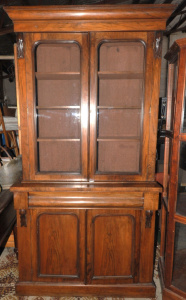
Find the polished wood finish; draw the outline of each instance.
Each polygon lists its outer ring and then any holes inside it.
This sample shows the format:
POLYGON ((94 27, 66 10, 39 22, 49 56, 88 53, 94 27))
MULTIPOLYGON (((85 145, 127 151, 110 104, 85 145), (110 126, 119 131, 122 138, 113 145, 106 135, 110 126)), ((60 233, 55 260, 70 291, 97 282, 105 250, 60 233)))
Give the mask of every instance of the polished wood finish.
POLYGON ((88 211, 87 223, 88 231, 87 250, 89 255, 87 257, 87 283, 110 283, 108 284, 117 283, 127 283, 138 282, 138 271, 136 267, 139 263, 139 249, 140 211, 120 210, 118 211, 113 209, 111 210, 92 210, 88 211), (120 226, 122 226, 124 230, 122 236, 120 236, 120 226))
POLYGON ((145 284, 112 284, 107 285, 99 284, 96 285, 92 284, 80 285, 73 283, 73 285, 68 284, 64 285, 57 283, 41 283, 35 282, 37 283, 23 282, 18 282, 17 285, 16 290, 19 295, 45 295, 50 293, 51 296, 56 296, 60 295, 69 296, 74 296, 78 295, 83 297, 90 296, 100 296, 123 297, 144 297, 153 298, 155 297, 155 286, 153 283, 145 284))
POLYGON ((160 254, 162 255, 159 263, 162 277, 163 299, 185 299, 186 295, 185 286, 186 267, 185 260, 185 250, 186 246, 183 238, 183 243, 180 247, 180 238, 179 233, 181 229, 184 236, 186 220, 184 208, 184 181, 180 176, 180 172, 184 172, 184 167, 181 162, 183 160, 181 150, 181 143, 185 141, 185 133, 182 129, 184 118, 183 111, 184 111, 185 76, 186 52, 186 39, 182 39, 176 41, 165 56, 169 63, 168 94, 167 119, 166 128, 167 132, 165 140, 164 178, 163 183, 162 215, 161 220, 162 227, 161 246, 160 254), (180 197, 182 197, 182 203, 180 202, 180 197))
POLYGON ((157 41, 161 41, 161 34, 154 31, 164 29, 166 20, 175 6, 139 5, 111 5, 109 6, 74 6, 26 7, 9 7, 5 8, 13 22, 15 31, 23 33, 18 35, 18 46, 17 73, 20 104, 20 117, 23 164, 23 181, 11 187, 15 196, 14 201, 18 222, 19 269, 20 275, 16 290, 19 295, 38 295, 151 297, 155 297, 155 287, 152 280, 153 266, 155 215, 158 205, 161 188, 155 181, 155 148, 156 144, 161 45, 155 47, 157 41))
POLYGON ((51 32, 56 31, 56 27, 60 31, 74 32, 75 31, 83 32, 92 31, 145 31, 164 30, 166 26, 166 20, 176 6, 172 5, 134 5, 122 5, 116 6, 110 5, 106 6, 76 6, 50 6, 50 12, 48 12, 47 8, 43 6, 40 7, 36 6, 31 8, 23 7, 6 7, 4 8, 14 22, 14 30, 17 32, 51 32), (109 25, 112 21, 112 26, 109 25))

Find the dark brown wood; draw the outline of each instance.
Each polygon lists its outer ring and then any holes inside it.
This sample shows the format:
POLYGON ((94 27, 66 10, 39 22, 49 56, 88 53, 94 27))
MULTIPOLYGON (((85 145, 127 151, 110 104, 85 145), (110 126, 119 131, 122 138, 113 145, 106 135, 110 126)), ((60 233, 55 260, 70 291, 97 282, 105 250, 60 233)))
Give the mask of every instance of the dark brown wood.
POLYGON ((84 233, 85 227, 85 212, 82 210, 76 209, 51 209, 47 210, 45 209, 35 209, 31 210, 31 214, 34 221, 31 231, 31 240, 33 245, 32 252, 33 280, 39 282, 76 282, 83 283, 85 277, 84 273, 85 269, 85 237, 84 233), (47 229, 49 234, 45 234, 47 229))
MULTIPOLYGON (((151 113, 150 118, 150 122, 149 127, 150 125, 149 145, 149 150, 150 155, 148 155, 148 180, 154 180, 155 169, 154 160, 155 162, 156 152, 156 148, 157 136, 156 129, 158 125, 158 114, 157 99, 159 96, 159 92, 160 77, 160 73, 157 71, 160 69, 161 65, 161 61, 160 57, 155 57, 153 61, 152 72, 152 78, 151 86, 152 84, 151 97, 151 108, 150 106, 151 113)), ((153 45, 155 47, 154 42, 153 45)), ((150 54, 153 55, 153 53, 150 54)), ((152 60, 152 55, 151 58, 152 60)))
POLYGON ((87 20, 94 19, 98 20, 109 19, 122 19, 120 18, 129 19, 165 19, 165 21, 176 6, 174 5, 125 5, 116 5, 92 6, 76 6, 50 6, 50 11, 48 11, 48 8, 44 6, 20 7, 19 6, 15 7, 4 7, 4 9, 9 15, 12 20, 17 22, 23 20, 33 20, 31 19, 40 20, 51 20, 60 19, 67 20, 71 19, 87 20), (77 12, 80 11, 80 13, 77 12))
MULTIPOLYGON (((176 122, 174 124, 174 138, 172 142, 172 154, 171 167, 174 172, 172 172, 172 176, 170 177, 169 194, 169 225, 168 232, 173 232, 175 225, 174 217, 175 211, 175 201, 177 193, 177 180, 178 168, 179 146, 178 140, 180 129, 181 123, 181 119, 183 103, 183 93, 185 85, 185 80, 183 80, 185 73, 185 64, 184 66, 185 59, 185 55, 186 51, 183 51, 180 55, 178 78, 179 86, 178 84, 176 102, 177 104, 175 112, 175 118, 176 122)), ((167 252, 168 262, 166 259, 165 265, 168 269, 167 274, 165 281, 166 286, 171 284, 172 276, 173 261, 174 245, 174 234, 167 234, 167 242, 169 245, 169 249, 168 247, 167 252)))
POLYGON ((110 182, 112 183, 106 182, 99 182, 95 183, 91 182, 83 183, 65 183, 59 182, 57 183, 51 182, 50 185, 48 183, 29 181, 31 182, 24 182, 18 183, 11 187, 11 191, 16 192, 67 192, 87 191, 91 198, 92 192, 111 192, 109 193, 116 192, 146 192, 159 193, 162 191, 162 187, 156 182, 110 182))
POLYGON ((145 228, 151 228, 151 224, 153 213, 154 212, 149 210, 145 212, 146 214, 145 228))
MULTIPOLYGON (((161 250, 161 258, 160 263, 163 286, 163 299, 183 299, 186 297, 185 284, 185 251, 186 245, 182 244, 182 248, 177 248, 178 242, 180 238, 178 234, 177 226, 185 226, 186 222, 186 216, 184 212, 184 205, 180 205, 178 210, 178 205, 180 190, 182 186, 178 175, 183 167, 180 163, 182 159, 180 149, 180 143, 186 141, 186 137, 184 132, 180 134, 182 123, 182 116, 184 107, 185 79, 186 47, 186 39, 182 39, 175 42, 168 52, 166 57, 169 61, 168 97, 167 116, 167 121, 166 130, 172 130, 172 137, 167 136, 165 142, 164 183, 163 181, 164 191, 164 197, 167 201, 162 201, 162 216, 161 221, 162 227, 161 250)), ((182 195, 182 198, 184 195, 184 191, 182 195)))
POLYGON ((119 5, 105 6, 50 6, 50 9, 44 6, 30 7, 9 7, 5 8, 14 23, 15 32, 23 32, 23 43, 24 57, 16 59, 16 72, 20 113, 21 143, 23 159, 23 180, 11 188, 14 193, 14 203, 18 218, 19 278, 16 288, 18 295, 84 296, 139 297, 155 297, 155 287, 152 279, 153 275, 155 212, 158 208, 159 194, 162 190, 161 186, 155 182, 155 166, 160 68, 159 38, 161 34, 156 35, 155 31, 162 31, 165 27, 165 21, 175 6, 142 5, 138 6, 119 5))
POLYGON ((166 231, 166 210, 164 205, 164 201, 162 199, 161 204, 161 239, 160 246, 161 244, 160 251, 160 257, 164 257, 165 251, 165 247, 166 231))
POLYGON ((139 227, 140 219, 140 212, 127 210, 92 210, 88 211, 87 228, 87 269, 87 284, 105 283, 113 284, 138 282, 139 273, 136 267, 139 263, 139 245, 140 225, 139 227), (120 226, 122 226, 124 230, 122 236, 120 236, 120 226))
POLYGON ((146 213, 143 209, 142 213, 141 230, 140 256, 139 275, 139 282, 144 283, 148 283, 152 282, 153 274, 153 264, 154 252, 153 254, 154 248, 154 241, 155 221, 155 214, 154 212, 151 221, 151 228, 147 228, 145 227, 146 219, 146 213), (145 242, 148 241, 148 243, 145 242))
POLYGON ((142 297, 155 298, 155 284, 133 284, 119 285, 121 284, 113 285, 106 285, 101 284, 97 285, 87 285, 83 286, 81 285, 73 284, 73 290, 71 285, 63 285, 52 283, 42 284, 44 283, 37 283, 33 284, 29 282, 23 283, 18 283, 16 289, 17 293, 20 295, 44 295, 49 294, 52 296, 62 295, 69 296, 76 296, 77 294, 81 296, 93 295, 105 296, 105 297, 109 296, 122 297, 142 297))
POLYGON ((76 31, 80 32, 95 31, 144 31, 165 30, 165 26, 166 20, 176 6, 172 5, 163 5, 158 6, 152 5, 141 5, 137 6, 131 5, 120 5, 113 7, 113 5, 103 6, 76 6, 65 6, 61 7, 57 6, 50 6, 51 10, 46 13, 46 7, 43 6, 39 7, 37 6, 32 8, 24 7, 6 7, 4 8, 14 22, 14 30, 18 32, 55 32, 57 27, 59 31, 68 32, 72 32, 76 31), (76 11, 80 10, 80 14, 76 11), (110 25, 112 21, 112 27, 110 25))
POLYGON ((26 211, 27 210, 22 209, 20 211, 19 209, 20 221, 21 227, 27 227, 26 211))

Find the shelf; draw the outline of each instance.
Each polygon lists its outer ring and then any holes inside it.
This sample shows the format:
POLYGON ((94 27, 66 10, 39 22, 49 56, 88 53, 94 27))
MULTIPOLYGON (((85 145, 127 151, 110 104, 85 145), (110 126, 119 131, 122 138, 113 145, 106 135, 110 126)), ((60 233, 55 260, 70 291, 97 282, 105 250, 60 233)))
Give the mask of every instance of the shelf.
POLYGON ((44 107, 40 106, 36 106, 36 109, 41 110, 54 110, 63 109, 61 110, 66 109, 80 109, 80 106, 50 106, 44 107))
POLYGON ((107 141, 123 141, 121 140, 126 141, 132 141, 132 140, 136 141, 140 141, 140 137, 101 137, 97 138, 98 143, 100 141, 106 142, 107 141))
POLYGON ((43 72, 39 73, 41 72, 36 72, 35 75, 38 80, 69 80, 80 79, 80 72, 45 72, 45 73, 43 72))
POLYGON ((37 142, 68 142, 66 141, 70 142, 74 141, 76 142, 81 140, 77 138, 37 138, 37 142))
POLYGON ((142 73, 138 73, 122 72, 113 72, 99 71, 98 74, 99 78, 102 79, 144 79, 144 74, 142 73))
POLYGON ((110 106, 97 106, 97 109, 141 109, 141 107, 136 107, 138 106, 134 107, 136 106, 130 107, 124 106, 120 107, 110 106))

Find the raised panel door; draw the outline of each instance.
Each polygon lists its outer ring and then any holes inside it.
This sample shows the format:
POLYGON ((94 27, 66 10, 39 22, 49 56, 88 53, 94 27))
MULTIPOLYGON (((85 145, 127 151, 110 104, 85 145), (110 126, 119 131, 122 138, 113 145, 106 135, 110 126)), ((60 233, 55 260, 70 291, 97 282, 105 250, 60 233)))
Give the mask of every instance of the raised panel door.
POLYGON ((84 272, 85 250, 85 238, 84 231, 85 227, 84 211, 63 209, 49 209, 51 210, 44 209, 42 210, 34 210, 31 212, 32 216, 32 224, 33 226, 31 232, 33 248, 33 258, 34 272, 33 277, 34 281, 53 281, 59 282, 63 281, 67 282, 69 281, 84 282, 84 272))
POLYGON ((139 272, 138 268, 139 262, 139 253, 140 215, 140 211, 135 211, 126 209, 116 210, 117 209, 109 210, 95 210, 88 210, 87 226, 87 282, 90 283, 106 284, 113 283, 132 283, 138 281, 139 272))

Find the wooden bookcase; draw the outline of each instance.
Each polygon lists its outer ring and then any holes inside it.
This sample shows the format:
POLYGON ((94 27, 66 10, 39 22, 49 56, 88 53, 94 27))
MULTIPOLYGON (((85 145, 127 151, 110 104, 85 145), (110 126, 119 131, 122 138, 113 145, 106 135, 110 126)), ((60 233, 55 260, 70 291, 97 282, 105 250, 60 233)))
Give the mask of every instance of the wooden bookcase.
POLYGON ((6 11, 14 23, 14 30, 19 33, 15 49, 16 57, 18 94, 20 101, 21 138, 22 144, 23 178, 22 182, 12 187, 15 207, 17 211, 19 260, 19 281, 15 289, 19 295, 60 295, 85 296, 89 295, 135 297, 155 297, 155 286, 152 279, 153 271, 155 212, 158 208, 159 195, 161 188, 155 181, 155 168, 159 89, 161 58, 161 31, 165 29, 166 20, 174 9, 173 5, 118 5, 109 6, 95 6, 5 7, 6 11))
POLYGON ((161 274, 163 291, 163 299, 186 299, 186 288, 185 284, 186 280, 186 191, 185 193, 186 179, 185 173, 186 167, 185 161, 186 153, 186 139, 185 120, 186 116, 185 111, 186 104, 185 100, 186 95, 185 88, 186 74, 185 76, 186 64, 186 39, 180 39, 175 42, 167 53, 165 57, 168 61, 169 67, 167 105, 167 118, 166 127, 165 150, 164 169, 163 192, 161 212, 161 222, 162 226, 161 233, 161 256, 159 262, 161 274))

